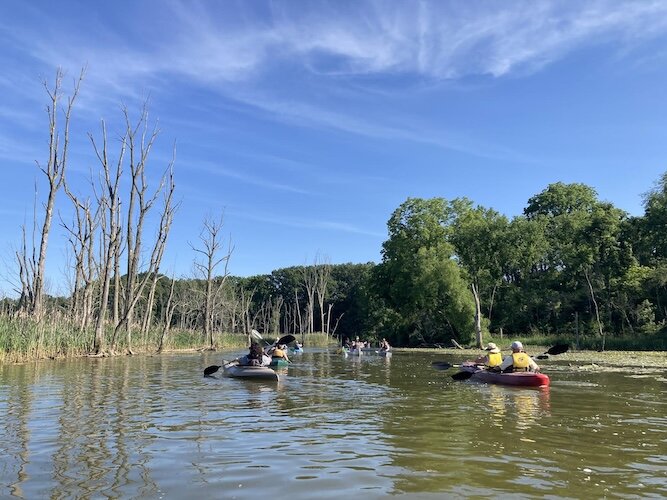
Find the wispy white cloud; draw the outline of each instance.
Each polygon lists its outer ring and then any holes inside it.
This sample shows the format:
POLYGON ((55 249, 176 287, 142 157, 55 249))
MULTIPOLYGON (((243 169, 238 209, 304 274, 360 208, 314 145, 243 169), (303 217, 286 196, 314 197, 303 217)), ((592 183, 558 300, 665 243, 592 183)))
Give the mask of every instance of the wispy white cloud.
POLYGON ((187 168, 189 170, 200 170, 218 176, 229 178, 243 183, 260 187, 267 189, 290 192, 307 195, 311 194, 310 191, 293 186, 285 183, 272 181, 264 177, 256 176, 245 173, 242 173, 242 168, 228 168, 221 165, 213 164, 206 161, 180 163, 179 166, 187 168))
MULTIPOLYGON (((319 90, 332 85, 354 85, 361 79, 374 76, 399 77, 420 86, 424 80, 437 82, 477 75, 496 77, 533 72, 580 48, 610 42, 620 52, 667 34, 667 2, 651 1, 621 3, 611 0, 565 3, 556 1, 470 2, 311 2, 273 2, 262 16, 246 16, 243 3, 230 10, 209 2, 175 1, 159 4, 168 11, 142 44, 135 38, 126 39, 108 27, 94 26, 95 36, 83 29, 54 31, 46 12, 32 30, 9 32, 32 57, 46 65, 57 63, 76 71, 86 61, 90 67, 87 84, 81 97, 83 107, 117 105, 119 98, 143 100, 152 91, 169 91, 166 81, 175 82, 181 78, 263 110, 285 120, 318 125, 369 137, 413 141, 490 157, 521 159, 519 155, 498 145, 481 143, 454 131, 439 130, 417 123, 384 124, 367 116, 362 118, 306 93, 307 73, 322 81, 319 90), (276 80, 278 76, 293 79, 283 89, 276 80)), ((129 16, 126 22, 141 34, 129 16)), ((35 10, 31 15, 37 19, 40 14, 35 10)))
POLYGON ((327 220, 319 220, 297 219, 288 216, 282 217, 275 217, 258 214, 253 214, 246 211, 236 211, 232 208, 227 211, 228 214, 233 214, 235 218, 252 220, 271 224, 297 228, 335 231, 349 233, 358 234, 373 237, 382 238, 386 236, 385 233, 364 229, 350 223, 327 220))
POLYGON ((501 2, 358 2, 343 4, 339 2, 274 3, 270 18, 260 21, 241 20, 233 9, 217 12, 209 10, 211 3, 169 2, 174 19, 165 26, 165 37, 149 44, 135 45, 110 31, 97 34, 95 43, 84 33, 60 33, 57 42, 48 34, 28 33, 24 40, 33 56, 50 63, 64 59, 76 67, 86 60, 109 87, 126 90, 128 81, 172 73, 209 84, 250 80, 278 61, 298 61, 319 74, 358 75, 396 73, 411 74, 440 79, 482 74, 502 77, 517 69, 538 68, 579 47, 613 38, 620 48, 644 39, 665 35, 667 28, 667 2, 657 1, 619 3, 612 0, 570 3, 525 1, 501 2))

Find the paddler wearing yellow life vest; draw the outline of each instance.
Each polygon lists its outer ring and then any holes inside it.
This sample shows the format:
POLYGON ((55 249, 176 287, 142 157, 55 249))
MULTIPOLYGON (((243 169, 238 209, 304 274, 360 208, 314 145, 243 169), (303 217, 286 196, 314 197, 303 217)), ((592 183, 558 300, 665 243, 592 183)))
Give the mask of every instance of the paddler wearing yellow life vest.
POLYGON ((495 371, 498 371, 501 364, 502 364, 503 360, 500 350, 495 343, 489 342, 485 349, 486 353, 479 356, 475 361, 476 364, 484 364, 487 369, 495 371))
POLYGON ((511 345, 512 354, 505 357, 500 367, 501 371, 505 372, 516 371, 529 371, 536 372, 540 370, 540 368, 530 356, 524 351, 522 343, 518 341, 514 341, 511 345))

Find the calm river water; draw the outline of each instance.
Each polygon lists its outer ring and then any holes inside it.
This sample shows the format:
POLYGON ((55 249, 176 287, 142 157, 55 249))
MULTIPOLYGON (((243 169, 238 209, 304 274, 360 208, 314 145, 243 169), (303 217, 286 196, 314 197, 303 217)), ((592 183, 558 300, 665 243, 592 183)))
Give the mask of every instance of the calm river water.
MULTIPOLYGON (((373 355, 346 359, 331 350, 301 354, 278 383, 202 377, 203 367, 220 363, 221 354, 186 354, 131 358, 91 359, 0 367, 0 498, 282 498, 297 499, 405 497, 418 498, 509 496, 517 498, 667 498, 667 383, 653 377, 635 378, 625 373, 578 372, 553 358, 542 365, 553 381, 550 389, 516 389, 453 381, 450 372, 432 370, 431 361, 444 358, 432 353, 400 352, 387 359, 373 355)), ((241 353, 224 353, 227 359, 241 353)))

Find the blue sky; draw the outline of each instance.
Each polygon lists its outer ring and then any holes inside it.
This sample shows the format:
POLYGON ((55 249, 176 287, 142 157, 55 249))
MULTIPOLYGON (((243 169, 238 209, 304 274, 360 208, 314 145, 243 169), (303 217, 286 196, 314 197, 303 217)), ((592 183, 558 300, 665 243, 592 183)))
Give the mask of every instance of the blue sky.
MULTIPOLYGON (((98 2, 0 1, 0 142, 0 217, 3 293, 11 294, 11 255, 20 238, 20 224, 31 221, 35 182, 40 201, 47 187, 34 162, 46 160, 47 130, 45 80, 52 80, 57 66, 66 70, 66 90, 85 64, 87 71, 73 118, 69 180, 75 192, 88 193, 90 169, 97 167, 87 134, 99 135, 100 118, 114 135, 121 131, 121 104, 136 114, 148 98, 151 120, 158 120, 161 132, 148 167, 155 179, 166 167, 176 142, 176 198, 181 202, 163 264, 164 272, 189 276, 202 218, 224 212, 224 232, 234 246, 230 272, 246 276, 325 259, 333 263, 379 261, 389 216, 407 197, 465 197, 512 217, 521 213, 528 199, 553 182, 584 182, 597 190, 599 196, 634 215, 642 214, 642 196, 667 168, 666 118, 667 114, 667 2, 657 1, 508 2, 467 1, 330 1, 130 1, 98 2)), ((56 221, 49 247, 48 268, 51 293, 66 293, 66 242, 56 221)), ((57 207, 65 221, 71 216, 62 192, 57 207)))

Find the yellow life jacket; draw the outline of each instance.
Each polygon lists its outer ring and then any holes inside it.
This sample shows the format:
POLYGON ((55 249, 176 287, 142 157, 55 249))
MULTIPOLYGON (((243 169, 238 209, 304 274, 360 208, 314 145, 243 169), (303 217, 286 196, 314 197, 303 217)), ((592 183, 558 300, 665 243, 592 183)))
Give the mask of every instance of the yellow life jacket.
POLYGON ((488 361, 487 361, 486 365, 491 368, 494 367, 499 366, 501 365, 503 360, 502 358, 502 354, 500 353, 488 353, 487 356, 488 361))
POLYGON ((272 357, 279 358, 285 358, 286 356, 286 354, 284 350, 276 348, 272 353, 272 357))
POLYGON ((512 353, 513 363, 514 370, 520 370, 527 371, 530 365, 530 357, 524 352, 518 352, 516 353, 512 353))

